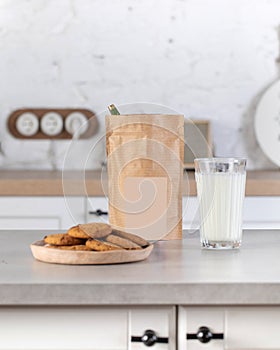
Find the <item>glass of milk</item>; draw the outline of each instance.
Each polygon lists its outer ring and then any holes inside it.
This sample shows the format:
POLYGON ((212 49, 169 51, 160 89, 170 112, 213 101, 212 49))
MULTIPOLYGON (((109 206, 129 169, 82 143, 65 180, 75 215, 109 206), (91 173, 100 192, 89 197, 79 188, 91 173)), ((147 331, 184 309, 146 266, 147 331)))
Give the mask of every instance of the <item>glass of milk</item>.
POLYGON ((200 222, 200 235, 202 248, 211 249, 232 249, 240 247, 242 238, 242 227, 243 205, 245 193, 246 171, 246 159, 238 158, 198 158, 194 160, 195 166, 195 176, 197 188, 197 194, 199 202, 200 222))

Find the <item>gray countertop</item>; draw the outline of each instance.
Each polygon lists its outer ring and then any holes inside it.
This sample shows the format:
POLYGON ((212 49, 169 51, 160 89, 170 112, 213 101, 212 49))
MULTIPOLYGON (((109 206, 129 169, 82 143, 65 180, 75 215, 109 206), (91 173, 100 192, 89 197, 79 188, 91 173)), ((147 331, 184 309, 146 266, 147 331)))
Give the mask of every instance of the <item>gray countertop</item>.
POLYGON ((245 231, 242 248, 234 251, 208 251, 200 249, 198 233, 184 233, 184 239, 180 241, 163 241, 156 243, 153 252, 147 260, 141 262, 115 265, 91 266, 71 266, 42 263, 33 259, 29 246, 32 242, 42 238, 46 232, 34 231, 0 231, 0 305, 147 305, 151 304, 156 305, 184 304, 191 305, 263 305, 280 304, 280 231, 260 231, 245 231))

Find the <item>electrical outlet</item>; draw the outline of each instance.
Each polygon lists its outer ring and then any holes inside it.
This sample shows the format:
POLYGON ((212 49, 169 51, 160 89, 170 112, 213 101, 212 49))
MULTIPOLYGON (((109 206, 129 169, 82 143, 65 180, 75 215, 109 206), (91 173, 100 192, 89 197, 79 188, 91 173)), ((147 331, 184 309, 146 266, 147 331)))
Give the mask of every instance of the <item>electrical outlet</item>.
POLYGON ((45 134, 49 136, 55 136, 61 133, 63 129, 63 120, 60 114, 59 114, 55 112, 47 112, 42 118, 40 122, 41 131, 45 134))
POLYGON ((32 136, 36 134, 38 132, 39 128, 39 121, 36 115, 32 113, 28 112, 22 114, 17 118, 16 123, 16 128, 19 133, 24 136, 32 136))
POLYGON ((70 139, 74 136, 76 138, 86 139, 94 135, 98 129, 98 120, 93 112, 87 109, 77 108, 22 108, 12 112, 8 118, 7 125, 10 132, 14 137, 21 139, 47 140, 51 139, 55 140, 70 139))
POLYGON ((79 112, 73 112, 68 115, 65 120, 65 129, 69 134, 74 135, 81 135, 85 133, 88 129, 88 119, 83 113, 79 112))

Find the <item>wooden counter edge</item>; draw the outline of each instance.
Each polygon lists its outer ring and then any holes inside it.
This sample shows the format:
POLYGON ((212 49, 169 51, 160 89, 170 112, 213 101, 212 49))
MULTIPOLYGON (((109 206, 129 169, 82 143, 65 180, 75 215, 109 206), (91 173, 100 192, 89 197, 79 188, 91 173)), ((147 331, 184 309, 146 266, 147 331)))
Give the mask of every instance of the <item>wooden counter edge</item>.
MULTIPOLYGON (((77 179, 73 176, 73 172, 69 172, 69 177, 64 178, 63 184, 61 173, 58 171, 47 174, 43 171, 39 172, 26 171, 15 175, 16 172, 12 172, 12 176, 8 177, 0 176, 0 196, 63 196, 64 194, 68 196, 104 196, 107 191, 107 182, 102 183, 100 179, 100 172, 96 171, 92 172, 86 172, 86 180, 77 179)), ((280 196, 280 171, 248 171, 246 186, 246 196, 280 196)), ((183 192, 183 196, 196 196, 196 186, 193 171, 185 173, 182 186, 183 192)))

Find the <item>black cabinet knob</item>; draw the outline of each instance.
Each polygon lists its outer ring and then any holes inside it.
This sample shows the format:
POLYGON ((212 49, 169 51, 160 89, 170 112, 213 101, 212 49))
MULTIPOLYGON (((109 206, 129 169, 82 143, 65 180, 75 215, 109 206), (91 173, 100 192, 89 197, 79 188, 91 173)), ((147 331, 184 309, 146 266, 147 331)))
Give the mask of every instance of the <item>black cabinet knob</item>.
POLYGON ((168 338, 166 337, 159 337, 157 336, 155 331, 151 330, 146 330, 142 336, 131 336, 131 341, 134 342, 141 342, 147 346, 152 346, 156 343, 168 343, 168 338))
POLYGON ((200 327, 196 335, 198 340, 203 343, 207 343, 210 342, 213 337, 213 335, 208 327, 200 327))
POLYGON ((223 333, 212 333, 210 329, 208 327, 204 326, 203 326, 198 329, 197 333, 193 334, 187 334, 186 338, 188 339, 186 340, 194 340, 194 339, 198 340, 202 343, 207 343, 211 341, 213 339, 224 339, 224 337, 223 333))
POLYGON ((100 210, 102 209, 98 209, 95 211, 89 211, 89 214, 98 216, 107 215, 108 215, 108 212, 106 211, 100 210))

